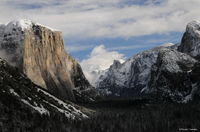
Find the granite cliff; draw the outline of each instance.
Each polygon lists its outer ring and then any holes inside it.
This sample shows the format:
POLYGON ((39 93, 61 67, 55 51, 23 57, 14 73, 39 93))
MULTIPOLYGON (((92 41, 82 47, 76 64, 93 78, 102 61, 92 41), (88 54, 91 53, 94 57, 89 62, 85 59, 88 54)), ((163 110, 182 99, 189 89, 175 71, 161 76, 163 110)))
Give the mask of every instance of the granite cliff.
POLYGON ((79 64, 70 56, 65 52, 64 48, 64 44, 62 34, 60 31, 56 31, 52 29, 31 21, 29 20, 20 20, 18 21, 13 21, 5 25, 0 25, 0 49, 2 53, 4 53, 3 57, 11 64, 16 66, 20 69, 36 84, 46 89, 56 96, 60 98, 67 99, 72 101, 76 100, 73 93, 73 89, 88 90, 93 89, 85 77, 79 64))

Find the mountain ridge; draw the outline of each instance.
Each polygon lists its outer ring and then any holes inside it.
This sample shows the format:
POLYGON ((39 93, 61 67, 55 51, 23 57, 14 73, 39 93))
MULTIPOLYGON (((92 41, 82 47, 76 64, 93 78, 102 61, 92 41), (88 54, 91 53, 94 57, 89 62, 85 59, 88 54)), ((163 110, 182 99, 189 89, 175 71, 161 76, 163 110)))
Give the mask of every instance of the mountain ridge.
POLYGON ((97 88, 103 96, 109 97, 134 98, 141 98, 146 95, 159 95, 161 100, 170 100, 173 102, 184 102, 191 101, 195 92, 198 93, 199 85, 198 87, 199 81, 195 79, 195 82, 193 76, 200 72, 195 73, 191 70, 195 69, 194 67, 199 63, 200 39, 199 31, 200 27, 200 21, 193 21, 188 23, 187 27, 180 44, 172 45, 165 45, 141 52, 126 60, 123 64, 118 64, 121 66, 116 66, 116 62, 113 63, 108 70, 100 79, 98 83, 97 88))

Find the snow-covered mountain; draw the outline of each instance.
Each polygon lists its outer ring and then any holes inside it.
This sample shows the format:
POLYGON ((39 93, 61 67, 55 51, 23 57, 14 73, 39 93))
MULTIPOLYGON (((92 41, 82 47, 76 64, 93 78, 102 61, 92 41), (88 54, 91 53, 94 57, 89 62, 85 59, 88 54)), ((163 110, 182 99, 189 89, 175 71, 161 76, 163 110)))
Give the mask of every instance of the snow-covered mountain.
POLYGON ((141 98, 144 96, 159 96, 160 99, 168 99, 172 101, 181 102, 186 102, 190 100, 199 93, 199 84, 200 80, 196 79, 199 74, 197 67, 199 67, 200 43, 200 22, 196 21, 193 21, 188 24, 181 43, 174 45, 163 45, 159 47, 139 53, 130 58, 123 63, 122 64, 117 61, 116 60, 113 64, 104 75, 100 76, 98 83, 97 88, 104 96, 109 97, 135 98, 141 98))
POLYGON ((156 63, 158 55, 158 54, 161 49, 170 48, 171 44, 169 45, 163 45, 150 50, 147 50, 143 52, 137 54, 127 60, 123 63, 122 64, 118 61, 114 61, 113 65, 111 65, 107 72, 100 76, 97 87, 100 91, 100 92, 104 94, 108 94, 114 96, 140 96, 140 94, 147 86, 148 82, 150 79, 150 74, 152 65, 156 63))
POLYGON ((0 56, 5 59, 11 64, 16 66, 20 69, 36 84, 46 89, 56 96, 61 98, 70 100, 74 101, 76 100, 75 96, 78 95, 80 99, 80 93, 86 93, 93 90, 92 86, 90 85, 88 81, 85 77, 80 66, 75 59, 73 59, 70 55, 65 52, 64 47, 63 37, 61 32, 31 21, 29 20, 17 20, 4 25, 4 24, 0 25, 0 56))

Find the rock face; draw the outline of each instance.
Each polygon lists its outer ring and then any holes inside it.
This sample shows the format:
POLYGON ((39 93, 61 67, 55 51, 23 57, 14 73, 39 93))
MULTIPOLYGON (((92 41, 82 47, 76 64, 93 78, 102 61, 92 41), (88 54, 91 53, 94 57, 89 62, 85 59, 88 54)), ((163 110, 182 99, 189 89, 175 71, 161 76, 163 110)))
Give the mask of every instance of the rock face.
POLYGON ((122 64, 119 63, 121 62, 116 61, 113 63, 105 74, 101 76, 99 81, 97 87, 103 95, 115 96, 126 97, 137 97, 141 96, 141 92, 145 89, 146 89, 151 76, 151 66, 155 64, 157 60, 158 54, 161 49, 169 48, 171 47, 161 46, 153 49, 142 52, 137 54, 130 58, 122 64))
POLYGON ((158 57, 156 63, 152 66, 151 73, 151 78, 148 84, 148 88, 143 92, 157 94, 160 98, 167 99, 171 101, 178 102, 182 102, 190 100, 193 89, 195 89, 197 81, 194 81, 192 77, 193 72, 192 71, 194 66, 197 62, 197 60, 186 54, 179 52, 176 50, 167 49, 163 49, 159 51, 158 57))
POLYGON ((62 33, 33 22, 28 20, 20 20, 11 22, 6 25, 0 25, 0 45, 1 49, 5 54, 5 58, 12 64, 18 67, 36 84, 44 88, 49 90, 50 92, 58 97, 74 101, 75 99, 74 95, 72 90, 76 87, 81 87, 81 89, 91 88, 89 83, 83 74, 80 65, 70 56, 65 52, 63 40, 62 33))
POLYGON ((199 54, 200 56, 200 21, 193 21, 189 23, 186 28, 186 31, 183 36, 181 44, 178 48, 179 51, 191 55, 191 56, 199 59, 200 58, 199 54))

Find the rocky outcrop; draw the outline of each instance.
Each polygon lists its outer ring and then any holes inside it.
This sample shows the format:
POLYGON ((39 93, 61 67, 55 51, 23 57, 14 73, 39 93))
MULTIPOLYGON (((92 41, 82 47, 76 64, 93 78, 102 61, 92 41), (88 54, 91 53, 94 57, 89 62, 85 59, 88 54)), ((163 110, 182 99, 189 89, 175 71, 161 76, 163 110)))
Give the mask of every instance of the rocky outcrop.
POLYGON ((61 98, 70 100, 75 101, 75 98, 72 90, 78 87, 83 90, 92 88, 87 80, 84 75, 79 64, 70 56, 65 52, 64 48, 64 44, 63 40, 62 33, 33 22, 28 20, 20 20, 11 22, 6 25, 0 25, 0 44, 2 52, 5 52, 6 59, 12 64, 18 67, 36 84, 46 89, 56 96, 61 98))
POLYGON ((179 51, 185 53, 186 53, 198 59, 200 59, 200 21, 193 21, 189 23, 186 28, 186 31, 183 36, 180 46, 178 48, 179 51))

